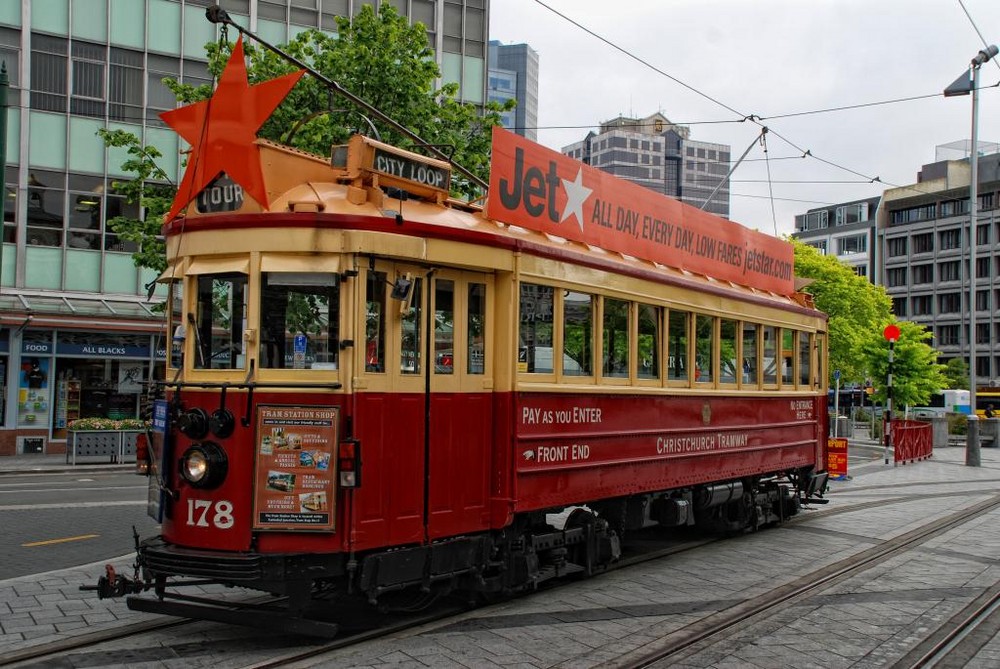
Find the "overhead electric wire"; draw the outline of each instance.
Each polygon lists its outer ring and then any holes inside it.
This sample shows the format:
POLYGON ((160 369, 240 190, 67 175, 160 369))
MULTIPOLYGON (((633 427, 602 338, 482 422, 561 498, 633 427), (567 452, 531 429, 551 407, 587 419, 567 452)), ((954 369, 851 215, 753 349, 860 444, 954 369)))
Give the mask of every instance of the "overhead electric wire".
MULTIPOLYGON (((988 48, 989 44, 968 11, 964 4, 963 0, 958 0, 958 2, 973 28, 979 37, 984 46, 988 48)), ((1000 61, 993 59, 993 61, 1000 70, 1000 61)))

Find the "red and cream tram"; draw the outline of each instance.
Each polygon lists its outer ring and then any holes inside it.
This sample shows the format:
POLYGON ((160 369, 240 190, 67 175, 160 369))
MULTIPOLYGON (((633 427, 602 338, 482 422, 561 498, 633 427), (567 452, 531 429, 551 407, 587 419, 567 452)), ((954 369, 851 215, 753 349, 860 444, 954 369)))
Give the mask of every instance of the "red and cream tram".
MULTIPOLYGON (((791 245, 612 177, 505 131, 495 129, 491 184, 484 209, 449 197, 450 165, 360 136, 323 158, 254 138, 239 148, 230 124, 226 132, 203 132, 164 234, 168 248, 169 324, 175 346, 166 370, 166 400, 157 403, 149 457, 150 511, 162 521, 162 534, 139 543, 140 580, 105 579, 102 594, 154 590, 128 599, 134 609, 273 626, 289 619, 299 631, 331 632, 305 620, 318 592, 328 608, 352 592, 373 601, 408 587, 500 593, 529 588, 563 573, 600 571, 619 557, 621 539, 637 528, 692 526, 731 531, 777 523, 823 492, 826 482, 826 318, 793 286, 791 245), (191 581, 239 586, 287 596, 287 611, 233 612, 221 602, 192 601, 173 587, 191 581), (549 525, 545 515, 571 508, 565 527, 549 525)), ((212 112, 187 117, 213 123, 212 112)))

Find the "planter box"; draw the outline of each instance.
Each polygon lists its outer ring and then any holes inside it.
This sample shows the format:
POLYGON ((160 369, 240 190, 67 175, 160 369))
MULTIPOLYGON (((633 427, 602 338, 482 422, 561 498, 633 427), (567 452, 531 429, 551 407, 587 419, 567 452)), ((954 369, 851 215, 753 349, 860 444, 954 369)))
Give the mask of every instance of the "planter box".
POLYGON ((75 465, 78 458, 96 458, 107 459, 112 463, 134 462, 136 451, 136 437, 143 432, 139 430, 118 431, 108 430, 70 430, 67 434, 67 443, 66 462, 75 465))

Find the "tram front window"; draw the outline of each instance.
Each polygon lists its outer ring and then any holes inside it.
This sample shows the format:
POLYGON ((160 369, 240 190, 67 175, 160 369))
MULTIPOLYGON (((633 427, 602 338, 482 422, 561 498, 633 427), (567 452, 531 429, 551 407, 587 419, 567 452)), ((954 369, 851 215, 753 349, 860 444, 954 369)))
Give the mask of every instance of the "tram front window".
POLYGON ((194 367, 200 369, 241 369, 245 367, 245 352, 243 348, 243 334, 247 326, 246 317, 247 276, 243 274, 221 274, 217 275, 199 275, 197 281, 197 303, 194 317, 195 353, 194 367))
POLYGON ((338 364, 339 346, 339 278, 337 274, 321 272, 263 272, 261 278, 260 367, 275 369, 336 369, 338 364))

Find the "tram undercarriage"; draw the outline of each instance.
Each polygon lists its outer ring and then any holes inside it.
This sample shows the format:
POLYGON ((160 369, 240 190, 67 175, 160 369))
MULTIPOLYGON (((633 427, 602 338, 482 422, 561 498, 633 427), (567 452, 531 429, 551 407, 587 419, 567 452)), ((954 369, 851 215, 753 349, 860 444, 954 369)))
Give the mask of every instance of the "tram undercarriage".
POLYGON ((95 589, 102 598, 126 595, 129 609, 205 619, 327 637, 337 634, 337 625, 313 618, 333 598, 353 597, 383 608, 392 593, 407 591, 424 593, 427 605, 440 595, 459 592, 495 597, 535 589, 546 581, 574 574, 589 576, 607 569, 622 557, 622 540, 628 534, 651 527, 688 527, 715 534, 751 531, 779 523, 799 512, 803 503, 821 503, 827 475, 802 470, 782 478, 748 479, 687 489, 602 500, 562 511, 562 530, 550 523, 552 511, 520 514, 509 527, 493 532, 447 539, 422 546, 403 547, 355 556, 344 554, 230 554, 173 547, 158 537, 139 543, 134 581, 110 570, 95 589), (265 602, 235 604, 226 600, 177 593, 177 587, 207 585, 249 588, 274 595, 265 602), (133 596, 152 589, 155 598, 133 596))

